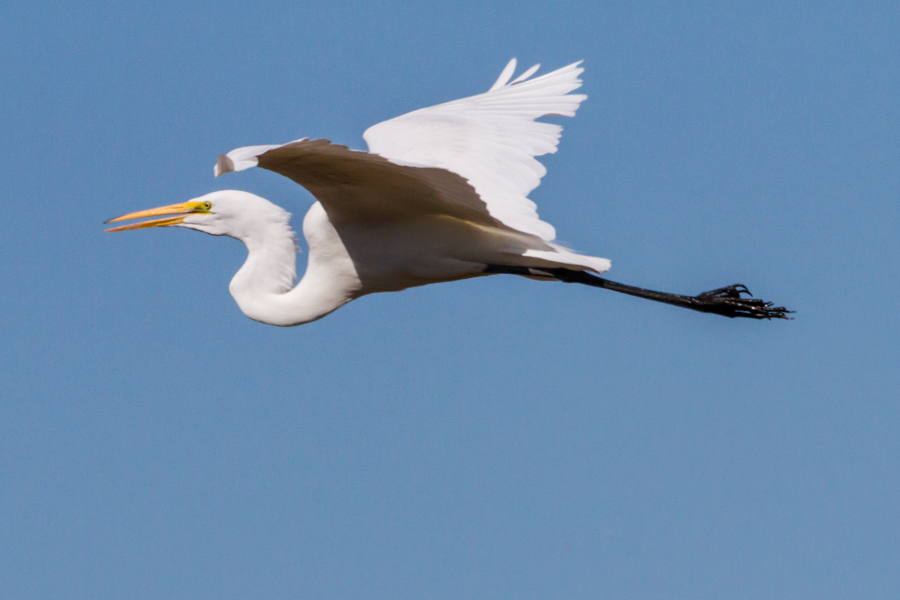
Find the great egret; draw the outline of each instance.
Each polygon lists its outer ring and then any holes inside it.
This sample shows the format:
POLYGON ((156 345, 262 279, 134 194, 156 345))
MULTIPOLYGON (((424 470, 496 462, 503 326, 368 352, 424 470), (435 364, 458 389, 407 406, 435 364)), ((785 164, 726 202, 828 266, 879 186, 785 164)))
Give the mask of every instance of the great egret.
POLYGON ((287 211, 256 195, 240 191, 219 191, 182 203, 124 215, 107 222, 157 216, 161 218, 113 228, 109 232, 173 225, 236 238, 246 244, 249 256, 230 284, 230 291, 245 316, 276 326, 292 326, 315 321, 354 299, 370 293, 398 291, 415 286, 496 274, 512 274, 545 281, 559 281, 590 285, 708 313, 758 319, 787 318, 786 309, 752 298, 744 285, 733 285, 691 297, 634 288, 595 276, 611 268, 608 259, 582 255, 554 243, 555 229, 538 217, 535 204, 526 197, 547 171, 534 157, 555 152, 562 127, 535 120, 545 115, 572 116, 586 96, 570 93, 580 87, 580 62, 532 79, 538 64, 510 82, 517 63, 513 58, 488 92, 412 112, 373 126, 363 134, 370 152, 352 150, 325 140, 301 139, 288 144, 244 147, 219 156, 214 175, 260 166, 285 176, 309 190, 317 199, 304 218, 302 229, 309 246, 308 267, 301 281, 294 288, 297 245, 287 211))

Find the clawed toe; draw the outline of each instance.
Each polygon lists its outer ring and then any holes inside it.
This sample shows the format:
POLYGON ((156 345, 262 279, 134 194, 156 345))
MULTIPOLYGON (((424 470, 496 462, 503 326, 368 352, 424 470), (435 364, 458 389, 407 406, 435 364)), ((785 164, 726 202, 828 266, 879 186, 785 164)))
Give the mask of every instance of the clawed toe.
POLYGON ((746 286, 741 283, 703 293, 693 299, 695 303, 694 308, 699 311, 712 313, 733 318, 739 317, 757 319, 769 319, 777 318, 790 320, 789 314, 793 312, 781 307, 773 307, 773 303, 754 298, 746 286), (741 295, 746 293, 747 297, 741 295))
POLYGON ((738 299, 742 297, 741 294, 747 294, 747 296, 752 297, 752 294, 746 286, 742 284, 736 284, 702 293, 697 298, 733 298, 738 299))

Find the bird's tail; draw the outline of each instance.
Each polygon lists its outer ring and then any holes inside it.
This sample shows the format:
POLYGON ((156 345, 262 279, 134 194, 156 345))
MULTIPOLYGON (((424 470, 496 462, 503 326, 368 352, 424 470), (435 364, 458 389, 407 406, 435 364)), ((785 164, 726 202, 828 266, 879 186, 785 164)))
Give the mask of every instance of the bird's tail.
POLYGON ((599 274, 608 271, 611 266, 611 261, 605 258, 583 255, 553 243, 545 243, 548 249, 528 249, 522 254, 516 256, 514 260, 510 261, 510 265, 539 268, 561 268, 579 271, 586 270, 599 274))

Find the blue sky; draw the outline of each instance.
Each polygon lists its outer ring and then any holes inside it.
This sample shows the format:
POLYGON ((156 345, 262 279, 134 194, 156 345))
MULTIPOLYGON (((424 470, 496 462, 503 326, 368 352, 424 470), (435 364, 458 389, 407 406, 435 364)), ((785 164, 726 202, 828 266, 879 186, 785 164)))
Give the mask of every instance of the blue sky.
POLYGON ((0 250, 0 594, 4 598, 896 598, 900 590, 900 351, 897 303, 900 212, 900 11, 894 3, 483 2, 456 6, 434 3, 222 3, 5 3, 0 20, 0 124, 2 132, 0 250), (613 261, 610 279, 685 294, 742 281, 759 295, 798 310, 793 322, 730 321, 588 288, 497 277, 366 297, 315 323, 290 330, 264 326, 242 316, 226 290, 245 253, 240 243, 178 229, 104 234, 103 219, 232 187, 263 195, 302 218, 312 197, 273 173, 253 170, 212 179, 215 156, 236 147, 320 136, 361 149, 365 127, 410 110, 487 90, 512 56, 548 70, 584 58, 586 102, 566 126, 559 152, 544 161, 550 171, 532 197, 566 244, 613 261))

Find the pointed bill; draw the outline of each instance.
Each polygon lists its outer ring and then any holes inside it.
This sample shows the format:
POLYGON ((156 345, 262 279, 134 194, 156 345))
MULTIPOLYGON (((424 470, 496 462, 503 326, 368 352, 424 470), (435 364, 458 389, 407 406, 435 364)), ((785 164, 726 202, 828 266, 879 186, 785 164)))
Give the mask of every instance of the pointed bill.
POLYGON ((190 201, 131 213, 105 221, 104 224, 127 220, 166 215, 177 215, 111 228, 105 231, 109 232, 132 230, 155 227, 176 225, 182 223, 187 216, 198 213, 209 213, 210 203, 201 201, 190 201))

